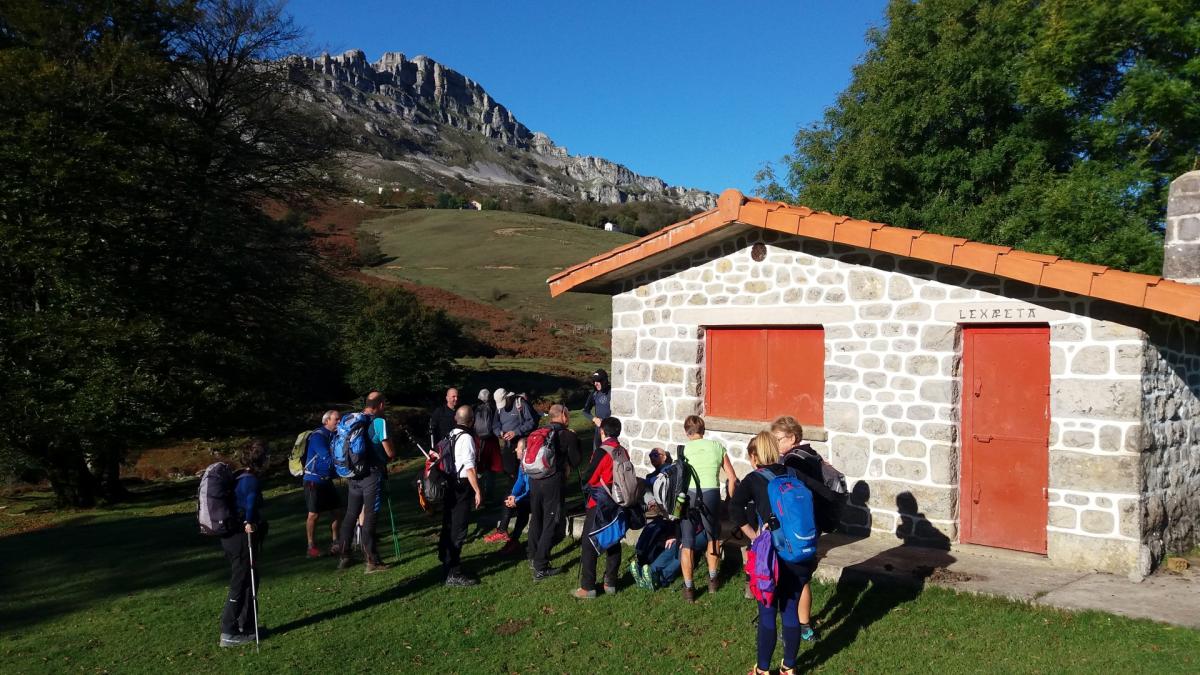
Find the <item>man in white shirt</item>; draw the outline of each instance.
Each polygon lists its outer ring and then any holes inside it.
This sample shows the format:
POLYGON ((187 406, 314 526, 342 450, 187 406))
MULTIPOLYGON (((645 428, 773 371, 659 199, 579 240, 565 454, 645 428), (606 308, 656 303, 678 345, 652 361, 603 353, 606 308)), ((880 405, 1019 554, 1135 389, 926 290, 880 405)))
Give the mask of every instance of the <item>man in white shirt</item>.
POLYGON ((454 461, 454 473, 449 477, 443 510, 443 522, 439 544, 439 555, 445 575, 445 585, 449 587, 463 587, 477 585, 479 580, 464 573, 461 568, 461 551, 467 535, 468 521, 472 507, 478 510, 483 500, 476 473, 477 448, 472 431, 474 417, 472 408, 466 404, 457 408, 454 416, 455 426, 448 434, 453 439, 454 461))

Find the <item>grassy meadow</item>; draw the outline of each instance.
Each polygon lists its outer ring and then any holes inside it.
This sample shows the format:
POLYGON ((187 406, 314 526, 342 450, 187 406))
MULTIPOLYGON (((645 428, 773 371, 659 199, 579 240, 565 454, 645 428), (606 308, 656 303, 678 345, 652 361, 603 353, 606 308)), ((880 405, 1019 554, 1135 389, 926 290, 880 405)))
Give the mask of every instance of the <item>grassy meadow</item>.
MULTIPOLYGON (((216 541, 196 534, 194 522, 194 480, 143 484, 134 503, 102 510, 48 513, 44 494, 4 500, 0 512, 0 660, 6 673, 316 672, 561 673, 652 672, 742 673, 754 662, 756 605, 743 598, 734 555, 726 560, 724 574, 734 580, 715 594, 702 593, 694 607, 682 604, 677 587, 652 593, 633 587, 626 574, 617 595, 583 603, 567 596, 578 582, 578 545, 563 543, 554 560, 568 572, 535 585, 523 557, 500 558, 495 547, 474 539, 465 549, 466 565, 484 580, 473 589, 443 589, 435 549, 439 518, 418 512, 411 487, 417 462, 411 459, 389 481, 401 553, 394 557, 387 513, 382 515, 380 551, 394 569, 367 577, 360 566, 338 573, 331 558, 305 559, 302 492, 289 478, 272 479, 266 496, 270 533, 261 556, 260 620, 270 630, 261 647, 218 648, 218 616, 224 600, 228 569, 216 541), (13 524, 43 517, 31 532, 13 524)), ((822 640, 801 650, 803 671, 944 673, 1005 672, 1195 672, 1200 666, 1200 632, 1095 613, 1074 614, 942 590, 842 584, 815 586, 815 608, 822 640)), ((327 544, 327 520, 318 525, 319 541, 327 544)))
POLYGON ((606 295, 567 294, 552 300, 545 282, 551 274, 634 239, 630 235, 604 231, 578 224, 534 215, 501 211, 480 211, 419 209, 402 211, 362 223, 361 230, 379 235, 379 247, 387 260, 363 271, 433 286, 522 315, 605 329, 611 326, 611 302, 606 295))

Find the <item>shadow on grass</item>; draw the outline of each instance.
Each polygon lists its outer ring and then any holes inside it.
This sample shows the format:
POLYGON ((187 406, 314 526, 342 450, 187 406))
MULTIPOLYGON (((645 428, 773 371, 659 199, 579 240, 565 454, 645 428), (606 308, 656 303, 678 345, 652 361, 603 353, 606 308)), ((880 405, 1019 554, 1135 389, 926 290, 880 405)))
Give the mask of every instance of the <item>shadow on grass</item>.
MULTIPOLYGON (((956 561, 949 553, 950 540, 928 522, 920 511, 916 500, 908 491, 898 495, 896 500, 899 517, 895 534, 903 543, 843 570, 832 597, 814 618, 821 632, 820 640, 813 648, 802 652, 796 663, 797 672, 807 672, 819 667, 835 655, 853 645, 859 634, 903 604, 915 600, 922 592, 927 581, 937 570, 956 561), (914 558, 919 559, 920 565, 911 564, 914 558)), ((865 484, 860 482, 854 489, 857 494, 865 484)))

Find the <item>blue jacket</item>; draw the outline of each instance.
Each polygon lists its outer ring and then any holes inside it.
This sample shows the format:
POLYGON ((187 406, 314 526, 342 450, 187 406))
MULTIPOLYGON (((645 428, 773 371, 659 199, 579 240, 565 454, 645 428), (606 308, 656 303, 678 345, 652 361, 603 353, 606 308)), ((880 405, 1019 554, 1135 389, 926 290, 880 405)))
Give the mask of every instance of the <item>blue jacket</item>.
POLYGON ((307 482, 325 482, 330 480, 335 476, 331 447, 333 434, 322 426, 313 431, 307 440, 303 480, 307 482))
POLYGON ((599 391, 592 390, 583 408, 583 413, 589 417, 598 417, 603 419, 611 416, 611 391, 603 389, 599 391))
POLYGON ((237 474, 235 493, 238 514, 242 519, 243 523, 259 524, 262 520, 263 498, 259 479, 254 473, 247 471, 237 474))
POLYGON ((519 502, 527 498, 529 494, 529 481, 522 467, 518 464, 518 474, 510 494, 519 502))
POLYGON ((526 401, 522 401, 518 410, 518 402, 514 399, 510 406, 498 408, 498 417, 500 433, 511 431, 515 432, 517 438, 525 437, 535 429, 537 425, 536 419, 532 413, 530 404, 526 401))

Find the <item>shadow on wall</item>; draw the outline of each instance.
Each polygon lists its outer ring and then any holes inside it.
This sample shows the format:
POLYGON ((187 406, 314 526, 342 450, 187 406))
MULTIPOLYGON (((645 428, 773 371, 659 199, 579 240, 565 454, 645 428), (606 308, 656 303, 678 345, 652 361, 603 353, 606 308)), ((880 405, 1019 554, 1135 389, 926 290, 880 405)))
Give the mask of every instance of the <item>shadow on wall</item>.
MULTIPOLYGON (((893 609, 918 597, 928 580, 956 560, 949 552, 950 539, 925 519, 915 497, 908 491, 896 496, 896 510, 899 515, 895 532, 899 545, 843 569, 833 596, 814 617, 822 634, 814 648, 802 652, 796 664, 798 672, 806 672, 819 667, 831 657, 852 644, 867 627, 888 615, 893 609)), ((870 534, 871 518, 869 509, 870 487, 865 481, 858 481, 852 490, 845 513, 849 534, 860 539, 870 534)))

